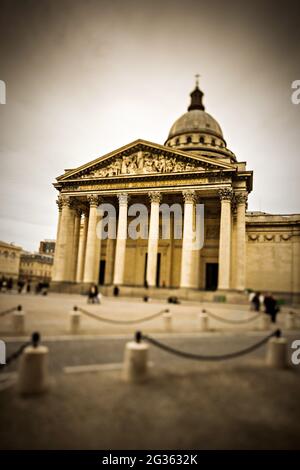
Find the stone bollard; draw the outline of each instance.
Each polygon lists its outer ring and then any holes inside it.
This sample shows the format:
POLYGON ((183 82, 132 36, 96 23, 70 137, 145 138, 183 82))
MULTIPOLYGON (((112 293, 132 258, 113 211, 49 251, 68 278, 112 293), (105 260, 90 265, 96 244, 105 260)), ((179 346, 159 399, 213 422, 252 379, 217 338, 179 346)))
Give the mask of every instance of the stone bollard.
POLYGON ((271 317, 267 314, 262 314, 260 318, 260 329, 262 330, 266 330, 270 329, 271 325, 271 317))
POLYGON ((200 331, 204 332, 209 330, 209 320, 208 316, 204 313, 200 313, 198 316, 198 326, 200 331))
POLYGON ((266 362, 268 366, 275 368, 282 369, 287 367, 287 340, 279 336, 277 337, 273 337, 269 340, 267 345, 266 362))
POLYGON ((80 322, 81 316, 76 306, 70 313, 70 330, 71 334, 78 334, 80 330, 80 322))
POLYGON ((44 346, 39 345, 39 333, 33 333, 33 344, 25 348, 20 359, 18 379, 18 392, 23 395, 38 394, 45 392, 48 387, 48 348, 44 346))
POLYGON ((148 344, 140 342, 140 333, 137 333, 137 340, 133 341, 127 342, 125 348, 124 360, 122 374, 122 378, 127 382, 137 383, 145 381, 148 377, 148 354, 149 348, 148 344))
POLYGON ((21 306, 17 306, 17 311, 13 312, 12 317, 12 322, 13 332, 17 334, 24 334, 25 330, 25 312, 23 311, 21 306))
POLYGON ((165 331, 170 332, 172 331, 172 314, 168 312, 167 312, 162 315, 163 319, 164 327, 165 331))
POLYGON ((294 312, 288 312, 285 317, 285 328, 289 330, 291 330, 296 329, 297 325, 296 324, 296 319, 294 314, 292 313, 294 312))

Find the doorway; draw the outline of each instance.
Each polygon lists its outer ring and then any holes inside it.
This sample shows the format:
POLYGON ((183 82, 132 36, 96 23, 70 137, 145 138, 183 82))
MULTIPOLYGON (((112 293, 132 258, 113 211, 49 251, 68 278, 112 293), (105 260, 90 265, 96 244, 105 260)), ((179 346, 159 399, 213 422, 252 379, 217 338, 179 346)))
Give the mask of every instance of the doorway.
POLYGON ((99 277, 99 283, 100 285, 104 285, 105 277, 105 269, 106 261, 104 260, 100 260, 99 277))
POLYGON ((206 263, 206 275, 205 280, 206 278, 205 288, 206 290, 213 291, 217 290, 218 284, 218 263, 206 263))

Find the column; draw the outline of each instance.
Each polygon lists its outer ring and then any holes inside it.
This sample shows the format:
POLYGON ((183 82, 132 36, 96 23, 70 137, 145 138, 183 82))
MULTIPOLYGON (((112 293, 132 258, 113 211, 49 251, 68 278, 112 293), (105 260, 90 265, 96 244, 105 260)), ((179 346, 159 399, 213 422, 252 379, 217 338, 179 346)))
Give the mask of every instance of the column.
POLYGON ((245 287, 246 278, 245 280, 246 270, 246 222, 245 218, 247 199, 247 193, 242 192, 235 195, 236 209, 236 252, 235 267, 236 271, 235 278, 235 287, 237 290, 244 291, 245 287))
POLYGON ((122 193, 118 195, 119 205, 119 210, 118 225, 116 245, 115 259, 114 276, 114 285, 122 285, 124 282, 125 255, 126 253, 127 227, 128 198, 128 193, 122 193))
POLYGON ((297 303, 299 302, 300 282, 300 234, 296 226, 293 231, 291 240, 292 244, 292 292, 294 295, 292 298, 293 302, 297 303))
POLYGON ((115 259, 115 239, 109 238, 107 240, 106 255, 105 276, 105 284, 110 286, 113 282, 114 265, 115 259))
POLYGON ((59 196, 56 202, 58 207, 59 212, 57 229, 56 242, 55 246, 54 259, 52 275, 52 280, 55 280, 56 278, 56 271, 58 260, 57 262, 58 257, 58 253, 59 249, 58 248, 59 244, 60 232, 61 221, 62 209, 62 203, 61 196, 59 196))
POLYGON ((87 283, 97 283, 96 274, 96 269, 95 262, 96 264, 97 245, 97 241, 100 245, 100 241, 97 237, 97 209, 99 202, 99 197, 95 195, 88 196, 88 201, 90 205, 88 222, 88 226, 85 257, 84 272, 83 280, 87 283))
POLYGON ((192 248, 193 237, 194 213, 196 195, 195 191, 188 190, 183 192, 184 202, 184 214, 183 237, 182 245, 181 268, 181 274, 180 287, 184 288, 188 288, 193 287, 193 257, 195 256, 195 252, 192 248))
POLYGON ((219 194, 221 201, 221 212, 220 229, 219 252, 219 266, 218 285, 218 289, 230 289, 230 266, 231 232, 231 208, 232 190, 228 188, 224 188, 219 190, 219 194))
POLYGON ((54 276, 53 280, 58 282, 65 281, 72 281, 71 273, 73 264, 73 248, 75 215, 72 204, 72 197, 65 195, 60 198, 62 206, 62 211, 59 226, 59 235, 56 250, 54 276))
POLYGON ((78 258, 76 276, 76 280, 77 282, 81 282, 83 281, 84 269, 85 257, 86 245, 88 226, 88 212, 84 212, 84 214, 83 223, 81 224, 79 237, 78 258))
POLYGON ((74 208, 74 232, 73 243, 72 264, 72 268, 71 275, 72 281, 76 281, 77 266, 78 258, 78 252, 79 242, 80 230, 81 214, 81 210, 77 208, 74 208))
POLYGON ((158 192, 150 192, 149 195, 151 202, 150 222, 148 240, 148 247, 147 268, 146 279, 149 287, 156 286, 157 260, 158 247, 159 233, 159 206, 161 199, 161 194, 158 192))
POLYGON ((174 252, 174 215, 172 212, 170 215, 170 241, 167 258, 167 287, 173 287, 173 280, 174 252))

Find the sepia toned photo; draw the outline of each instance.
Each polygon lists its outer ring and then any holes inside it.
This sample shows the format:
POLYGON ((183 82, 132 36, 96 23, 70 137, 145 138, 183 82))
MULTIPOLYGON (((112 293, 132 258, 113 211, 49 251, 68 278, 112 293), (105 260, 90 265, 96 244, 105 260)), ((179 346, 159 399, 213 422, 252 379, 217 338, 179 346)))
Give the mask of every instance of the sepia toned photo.
POLYGON ((300 207, 299 203, 300 95, 299 45, 300 37, 300 7, 296 2, 198 0, 153 2, 89 0, 0 0, 0 220, 0 462, 38 462, 128 466, 221 463, 228 458, 270 455, 286 459, 300 449, 300 207))

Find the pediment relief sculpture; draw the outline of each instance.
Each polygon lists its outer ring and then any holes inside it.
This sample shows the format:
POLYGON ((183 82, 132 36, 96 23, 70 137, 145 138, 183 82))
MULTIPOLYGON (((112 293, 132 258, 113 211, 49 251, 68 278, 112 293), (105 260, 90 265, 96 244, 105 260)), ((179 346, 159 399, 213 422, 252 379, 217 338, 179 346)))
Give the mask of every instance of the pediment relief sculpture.
POLYGON ((149 152, 138 152, 131 155, 116 157, 110 164, 98 168, 82 176, 82 178, 115 176, 124 175, 132 175, 156 173, 184 172, 202 170, 203 166, 197 164, 197 162, 189 161, 163 155, 154 155, 149 152))

